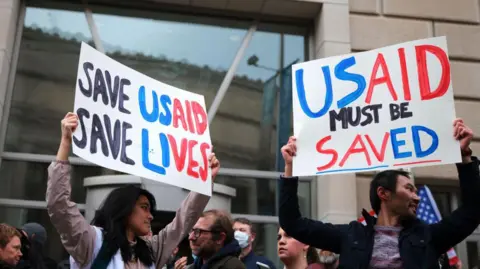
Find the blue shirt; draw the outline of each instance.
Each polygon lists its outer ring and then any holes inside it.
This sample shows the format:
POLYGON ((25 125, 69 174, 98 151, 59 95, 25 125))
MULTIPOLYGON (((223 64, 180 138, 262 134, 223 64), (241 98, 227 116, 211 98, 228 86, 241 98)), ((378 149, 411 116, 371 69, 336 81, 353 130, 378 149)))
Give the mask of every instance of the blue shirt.
POLYGON ((269 269, 276 269, 275 265, 269 260, 266 258, 261 256, 257 256, 252 252, 254 251, 250 251, 250 253, 248 255, 241 259, 247 269, 266 269, 265 267, 261 267, 256 263, 259 262, 267 265, 271 268, 269 269))

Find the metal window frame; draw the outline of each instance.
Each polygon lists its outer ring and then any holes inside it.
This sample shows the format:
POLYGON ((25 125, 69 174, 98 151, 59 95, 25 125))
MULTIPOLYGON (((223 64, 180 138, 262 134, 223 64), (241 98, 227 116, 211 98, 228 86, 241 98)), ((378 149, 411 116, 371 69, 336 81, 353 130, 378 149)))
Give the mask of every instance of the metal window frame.
MULTIPOLYGON (((47 203, 44 201, 31 200, 15 199, 10 199, 0 198, 0 207, 16 208, 27 209, 34 209, 47 210, 47 203)), ((278 224, 278 216, 255 215, 251 214, 231 214, 232 219, 239 218, 246 218, 254 223, 267 224, 278 224)), ((81 211, 86 211, 86 204, 77 204, 77 208, 81 211)))
MULTIPOLYGON (((251 170, 245 169, 225 168, 221 167, 218 175, 240 177, 262 179, 272 180, 276 180, 283 174, 279 172, 269 171, 251 170)), ((56 155, 35 154, 29 153, 7 152, 3 152, 0 158, 4 160, 15 161, 21 161, 41 163, 49 163, 56 159, 56 155)), ((69 160, 72 165, 91 166, 100 166, 79 157, 70 156, 69 160)), ((312 181, 314 177, 300 177, 298 181, 307 182, 312 181)))

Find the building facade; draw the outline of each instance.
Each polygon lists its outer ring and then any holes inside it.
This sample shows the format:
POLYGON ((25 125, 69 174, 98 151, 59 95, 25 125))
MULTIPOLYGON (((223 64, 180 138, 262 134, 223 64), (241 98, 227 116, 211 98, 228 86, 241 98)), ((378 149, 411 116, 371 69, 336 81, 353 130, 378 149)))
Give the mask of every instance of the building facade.
MULTIPOLYGON (((57 235, 50 223, 45 208, 45 194, 48 165, 55 156, 60 136, 59 122, 65 113, 73 109, 74 89, 81 41, 86 42, 118 61, 155 79, 183 89, 204 95, 209 114, 211 135, 216 154, 223 163, 217 183, 234 190, 230 210, 234 216, 246 216, 256 223, 259 234, 255 250, 277 262, 276 251, 276 236, 278 225, 276 198, 276 181, 283 167, 279 150, 292 132, 290 67, 293 63, 366 50, 415 39, 446 35, 449 47, 457 116, 463 118, 480 135, 480 121, 471 113, 480 108, 480 92, 476 87, 480 81, 480 53, 476 46, 480 41, 480 2, 473 0, 452 1, 446 0, 162 0, 126 0, 54 1, 0 0, 0 221, 19 226, 28 221, 44 223, 49 233, 48 253, 59 262, 66 257, 57 235)), ((302 178, 299 193, 302 212, 307 216, 336 223, 344 223, 357 218, 362 208, 369 208, 368 191, 371 172, 310 178, 302 178)), ((458 183, 454 166, 446 165, 413 169, 416 184, 427 184, 432 190, 442 213, 447 216, 458 204, 458 183)), ((122 175, 72 156, 73 171, 72 184, 72 198, 84 210, 87 199, 84 178, 122 175)), ((456 248, 467 269, 479 265, 480 230, 456 248)), ((159 219, 168 220, 171 205, 159 205, 159 219)), ((480 153, 480 144, 476 140, 472 148, 480 153)))

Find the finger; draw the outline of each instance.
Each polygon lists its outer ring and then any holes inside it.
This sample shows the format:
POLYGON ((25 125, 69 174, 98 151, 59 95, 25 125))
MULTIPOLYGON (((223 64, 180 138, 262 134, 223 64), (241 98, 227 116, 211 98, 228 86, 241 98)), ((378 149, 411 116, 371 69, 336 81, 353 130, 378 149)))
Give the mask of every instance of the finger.
POLYGON ((455 125, 459 123, 463 123, 463 119, 459 118, 456 118, 453 123, 453 125, 455 125))
POLYGON ((65 116, 64 118, 67 118, 72 116, 76 116, 76 114, 72 112, 68 112, 65 116))

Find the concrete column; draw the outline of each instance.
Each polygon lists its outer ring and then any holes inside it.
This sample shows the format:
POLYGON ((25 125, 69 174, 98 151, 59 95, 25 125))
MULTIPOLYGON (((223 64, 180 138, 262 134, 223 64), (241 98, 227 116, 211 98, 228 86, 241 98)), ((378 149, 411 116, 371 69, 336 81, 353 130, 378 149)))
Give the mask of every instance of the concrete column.
MULTIPOLYGON (((316 180, 317 195, 317 210, 316 215, 319 220, 335 223, 347 223, 357 218, 358 214, 357 209, 356 174, 342 174, 340 175, 332 175, 318 176, 316 180)), ((332 1, 324 3, 320 12, 315 21, 315 29, 314 44, 315 58, 322 58, 351 53, 350 38, 349 7, 347 2, 340 1, 337 3, 332 1)))
POLYGON ((20 9, 20 0, 0 0, 0 119, 4 118, 3 117, 7 86, 9 85, 9 74, 15 70, 11 70, 14 43, 17 31, 18 20, 20 9))

